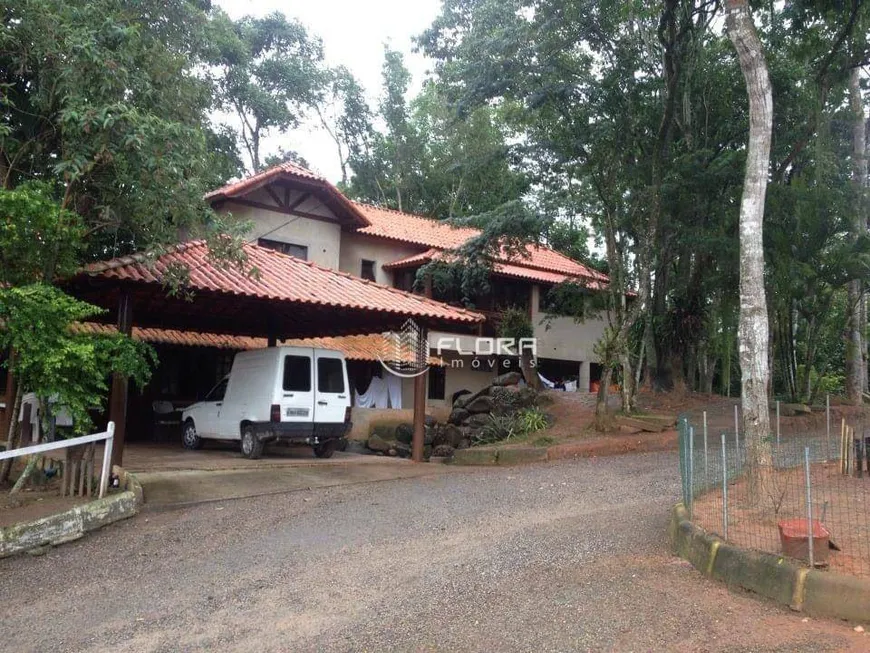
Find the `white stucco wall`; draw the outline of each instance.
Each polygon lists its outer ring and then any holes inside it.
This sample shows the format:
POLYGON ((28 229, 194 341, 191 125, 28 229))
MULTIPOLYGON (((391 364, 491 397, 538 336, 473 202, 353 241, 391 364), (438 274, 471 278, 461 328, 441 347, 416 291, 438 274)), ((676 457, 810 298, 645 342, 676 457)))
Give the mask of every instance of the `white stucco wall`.
MULTIPOLYGON (((342 234, 340 224, 335 219, 333 213, 312 196, 296 209, 304 212, 324 217, 323 220, 314 219, 272 211, 265 208, 249 206, 229 201, 218 210, 222 213, 231 213, 234 218, 250 221, 254 224, 248 238, 264 238, 308 247, 308 260, 332 269, 338 269, 342 234)), ((263 189, 252 192, 246 199, 273 206, 275 201, 263 189)), ((299 192, 295 191, 290 194, 290 203, 294 202, 299 196, 299 192)), ((283 198, 282 192, 279 188, 278 193, 283 198)))
POLYGON ((601 339, 607 324, 606 317, 602 315, 588 319, 580 324, 570 317, 554 317, 547 321, 547 314, 538 311, 540 287, 536 285, 533 289, 532 300, 532 321, 537 342, 537 353, 539 357, 566 360, 599 362, 599 358, 594 351, 595 344, 601 339))
POLYGON ((382 269, 383 265, 423 251, 425 248, 381 239, 377 239, 352 232, 344 232, 341 239, 338 269, 360 277, 362 260, 370 260, 375 262, 375 281, 380 284, 393 286, 393 272, 382 269))

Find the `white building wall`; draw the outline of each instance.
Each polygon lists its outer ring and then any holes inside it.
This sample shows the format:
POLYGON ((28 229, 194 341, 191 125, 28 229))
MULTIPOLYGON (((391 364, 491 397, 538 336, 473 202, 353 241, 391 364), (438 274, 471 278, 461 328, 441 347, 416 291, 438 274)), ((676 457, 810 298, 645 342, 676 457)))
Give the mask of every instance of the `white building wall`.
POLYGON ((340 251, 338 269, 360 277, 362 260, 370 260, 375 262, 375 281, 380 284, 393 286, 393 272, 382 269, 382 265, 425 251, 421 247, 375 238, 352 232, 346 232, 341 235, 340 251))
POLYGON ((594 351, 595 345, 603 336, 607 323, 606 317, 602 315, 590 318, 583 322, 578 322, 568 317, 553 317, 547 320, 548 315, 539 311, 540 286, 534 285, 532 297, 532 321, 537 342, 537 353, 538 357, 574 361, 599 362, 599 358, 594 351))
MULTIPOLYGON (((321 204, 316 198, 311 197, 296 209, 307 213, 324 217, 316 219, 272 211, 266 208, 250 206, 230 201, 226 202, 219 210, 223 214, 230 213, 235 218, 253 223, 248 235, 249 239, 264 238, 308 247, 308 260, 331 269, 339 269, 339 260, 342 234, 341 227, 329 209, 321 204)), ((276 204, 267 192, 261 189, 249 194, 246 199, 270 206, 276 204)), ((297 190, 290 194, 291 205, 300 195, 297 190)))

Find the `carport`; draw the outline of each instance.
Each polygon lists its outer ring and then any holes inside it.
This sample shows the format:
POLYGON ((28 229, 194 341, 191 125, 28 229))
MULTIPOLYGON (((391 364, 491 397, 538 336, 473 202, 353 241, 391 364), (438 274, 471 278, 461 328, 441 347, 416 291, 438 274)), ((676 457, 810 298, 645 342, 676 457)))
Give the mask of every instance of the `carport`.
MULTIPOLYGON (((243 269, 213 259, 204 240, 181 244, 156 257, 138 254, 93 264, 64 284, 68 292, 83 300, 108 310, 106 316, 122 333, 131 334, 133 326, 229 335, 267 338, 270 347, 283 339, 368 334, 399 330, 411 318, 424 332, 429 329, 473 332, 484 319, 482 315, 365 280, 251 244, 242 245, 248 260, 243 269), (170 292, 168 282, 179 273, 187 278, 178 292, 170 292)), ((113 464, 122 464, 126 429, 128 379, 120 375, 113 376, 108 418, 116 423, 113 464)), ((425 406, 425 375, 419 374, 414 381, 414 433, 411 458, 421 462, 423 454, 425 406)))

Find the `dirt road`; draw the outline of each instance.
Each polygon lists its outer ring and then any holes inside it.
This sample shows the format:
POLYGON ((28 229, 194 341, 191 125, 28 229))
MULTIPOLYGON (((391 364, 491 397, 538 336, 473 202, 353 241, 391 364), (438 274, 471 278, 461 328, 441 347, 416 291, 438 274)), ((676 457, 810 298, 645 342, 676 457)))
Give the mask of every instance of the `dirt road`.
POLYGON ((772 651, 869 650, 870 639, 842 624, 812 620, 706 581, 687 565, 668 554, 665 542, 666 515, 678 492, 673 452, 571 461, 520 468, 474 469, 435 477, 407 479, 208 504, 143 515, 41 556, 0 560, 0 649, 11 651, 479 651, 668 650, 691 651, 772 651))

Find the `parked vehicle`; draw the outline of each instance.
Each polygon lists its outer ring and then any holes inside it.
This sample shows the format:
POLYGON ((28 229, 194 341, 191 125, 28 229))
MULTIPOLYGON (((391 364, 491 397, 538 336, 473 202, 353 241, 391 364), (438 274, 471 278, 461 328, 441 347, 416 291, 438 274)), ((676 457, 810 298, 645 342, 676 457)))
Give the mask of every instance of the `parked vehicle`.
POLYGON ((266 444, 276 442, 304 443, 311 445, 317 457, 328 458, 333 454, 339 442, 350 430, 351 396, 343 353, 331 350, 282 346, 242 352, 235 356, 230 373, 211 390, 203 401, 191 405, 182 413, 183 447, 190 449, 200 448, 203 439, 238 440, 243 455, 253 460, 260 457, 266 444))

